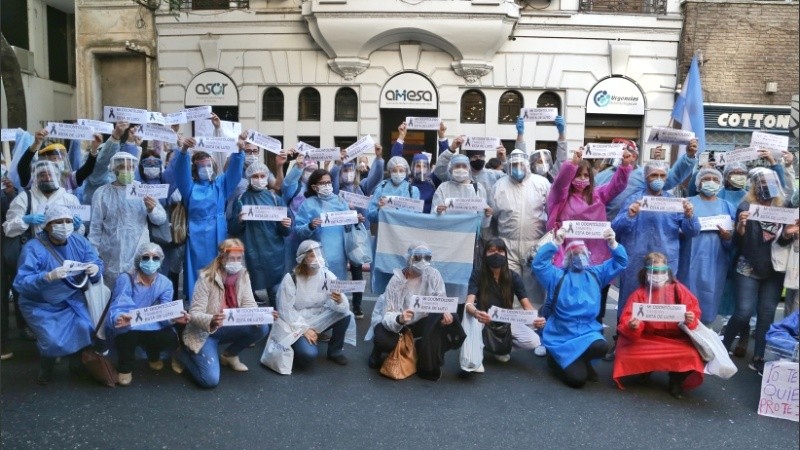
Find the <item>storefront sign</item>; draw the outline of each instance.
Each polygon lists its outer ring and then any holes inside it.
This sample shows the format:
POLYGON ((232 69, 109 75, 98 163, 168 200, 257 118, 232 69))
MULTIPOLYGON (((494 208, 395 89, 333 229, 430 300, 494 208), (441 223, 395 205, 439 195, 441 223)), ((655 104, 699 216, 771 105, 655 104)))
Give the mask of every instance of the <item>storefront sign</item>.
POLYGON ((184 104, 189 105, 235 106, 238 106, 238 93, 236 85, 233 80, 223 73, 218 71, 211 70, 197 74, 192 80, 187 87, 184 104))
POLYGON ((627 78, 621 77, 610 77, 602 80, 595 85, 590 92, 587 101, 587 107, 586 112, 590 114, 610 114, 633 115, 644 115, 644 98, 642 92, 636 84, 627 78))
POLYGON ((429 80, 421 75, 411 72, 405 72, 391 78, 382 89, 380 96, 380 108, 387 108, 412 109, 438 109, 438 95, 434 86, 429 80))
POLYGON ((790 125, 790 107, 767 107, 732 105, 704 104, 705 127, 707 131, 736 131, 745 132, 766 130, 772 133, 784 134, 788 132, 790 125))

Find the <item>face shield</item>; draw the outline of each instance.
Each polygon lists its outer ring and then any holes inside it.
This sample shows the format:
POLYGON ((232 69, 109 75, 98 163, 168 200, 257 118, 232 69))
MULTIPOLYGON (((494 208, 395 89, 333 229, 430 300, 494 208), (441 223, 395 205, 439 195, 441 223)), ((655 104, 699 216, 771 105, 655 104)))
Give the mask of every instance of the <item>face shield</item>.
POLYGON ((63 174, 71 174, 72 170, 67 153, 67 150, 62 144, 54 143, 45 147, 38 152, 38 160, 42 161, 43 160, 49 161, 55 164, 57 171, 63 174))
POLYGON ((519 182, 523 181, 528 174, 529 168, 528 158, 526 157, 525 153, 520 150, 514 150, 508 158, 508 173, 511 178, 516 181, 519 182))
POLYGON ((553 167, 552 158, 550 151, 545 149, 541 149, 533 152, 530 157, 530 166, 531 172, 543 176, 547 175, 552 167, 553 167))
POLYGON ((339 179, 340 185, 348 186, 354 184, 357 178, 356 169, 355 165, 352 163, 343 164, 339 174, 339 179))
POLYGON ((136 169, 138 161, 136 157, 124 152, 119 152, 113 156, 109 167, 116 177, 119 184, 124 185, 132 184, 134 177, 134 170, 136 169))
POLYGON ((430 165, 428 159, 423 154, 421 158, 416 156, 412 162, 412 175, 415 180, 422 182, 428 180, 430 177, 430 165))
POLYGON ((569 269, 575 271, 580 271, 586 269, 590 264, 590 253, 584 241, 579 240, 568 243, 564 251, 564 256, 563 263, 565 269, 569 269))
POLYGON ((311 240, 306 240, 301 243, 296 254, 296 261, 299 265, 305 263, 309 268, 314 269, 324 268, 326 266, 325 259, 322 252, 322 248, 319 242, 311 240))
POLYGON ((773 170, 764 168, 758 168, 751 171, 749 179, 751 187, 755 194, 757 199, 761 201, 765 201, 784 196, 784 193, 779 179, 777 175, 773 170))
POLYGON ((43 193, 48 194, 54 192, 61 186, 60 181, 60 173, 55 163, 45 160, 34 163, 33 175, 37 188, 43 193))
POLYGON ((145 158, 141 161, 141 172, 144 179, 148 180, 159 179, 161 174, 162 168, 162 160, 154 156, 150 156, 145 158))

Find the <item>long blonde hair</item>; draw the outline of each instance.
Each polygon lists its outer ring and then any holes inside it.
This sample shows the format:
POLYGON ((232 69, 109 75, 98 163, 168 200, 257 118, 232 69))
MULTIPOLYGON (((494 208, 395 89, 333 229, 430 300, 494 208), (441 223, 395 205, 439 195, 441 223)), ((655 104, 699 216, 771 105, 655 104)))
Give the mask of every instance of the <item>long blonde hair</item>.
MULTIPOLYGON (((218 254, 211 263, 200 271, 200 277, 204 277, 209 281, 213 281, 217 273, 222 273, 224 270, 224 264, 223 259, 226 253, 230 251, 240 251, 244 252, 244 244, 240 239, 234 238, 228 238, 221 242, 218 247, 218 254)), ((241 273, 246 272, 246 268, 244 268, 241 273)))
MULTIPOLYGON (((750 187, 748 191, 743 200, 748 202, 750 204, 759 204, 758 197, 756 191, 758 188, 758 183, 751 183, 750 187)), ((784 202, 784 199, 782 195, 779 195, 771 199, 771 203, 770 206, 779 207, 783 206, 784 202)))

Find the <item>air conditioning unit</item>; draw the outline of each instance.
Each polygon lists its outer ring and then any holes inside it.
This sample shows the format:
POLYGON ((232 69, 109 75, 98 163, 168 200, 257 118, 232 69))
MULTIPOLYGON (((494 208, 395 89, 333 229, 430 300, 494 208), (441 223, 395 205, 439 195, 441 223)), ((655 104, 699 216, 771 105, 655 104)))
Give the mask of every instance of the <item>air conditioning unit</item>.
POLYGON ((29 74, 34 74, 35 70, 34 53, 28 50, 19 47, 11 46, 16 56, 20 66, 21 72, 29 74))

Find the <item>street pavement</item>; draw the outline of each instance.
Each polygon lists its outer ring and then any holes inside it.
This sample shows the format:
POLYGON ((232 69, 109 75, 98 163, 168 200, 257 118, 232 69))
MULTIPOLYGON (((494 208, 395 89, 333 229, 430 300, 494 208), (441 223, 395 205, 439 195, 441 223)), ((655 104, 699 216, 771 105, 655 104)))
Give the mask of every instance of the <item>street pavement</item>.
MULTIPOLYGON (((578 391, 564 386, 549 373, 545 360, 527 351, 514 350, 510 363, 499 363, 489 355, 485 361, 486 373, 459 379, 458 352, 449 352, 441 381, 431 382, 414 377, 401 381, 388 380, 365 364, 371 347, 362 340, 369 322, 358 321, 359 346, 344 348, 351 364, 341 368, 321 356, 312 369, 282 376, 262 367, 258 362, 264 343, 244 351, 240 358, 251 370, 240 374, 223 367, 221 383, 215 390, 198 389, 187 376, 171 373, 168 363, 163 371, 154 372, 142 360, 133 372, 133 383, 128 387, 107 388, 69 375, 65 362, 57 366, 54 382, 42 387, 34 382, 38 366, 35 348, 32 342, 13 340, 10 346, 15 355, 0 366, 0 446, 4 449, 156 449, 189 448, 344 449, 348 448, 423 449, 519 448, 798 449, 798 423, 756 415, 761 379, 739 358, 739 373, 729 381, 707 376, 704 384, 679 401, 666 394, 666 374, 656 374, 648 385, 630 384, 620 391, 611 379, 612 363, 598 361, 596 367, 601 379, 578 391)), ((364 300, 367 319, 375 302, 364 300)))

